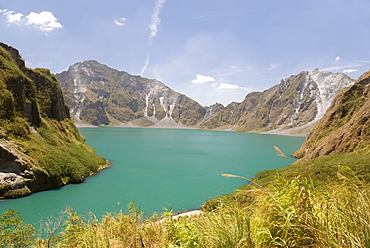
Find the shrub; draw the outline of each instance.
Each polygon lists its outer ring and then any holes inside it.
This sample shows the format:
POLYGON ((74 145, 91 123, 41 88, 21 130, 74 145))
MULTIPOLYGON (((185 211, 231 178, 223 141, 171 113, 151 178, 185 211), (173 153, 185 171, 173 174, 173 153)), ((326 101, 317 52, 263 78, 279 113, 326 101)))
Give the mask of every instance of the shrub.
POLYGON ((35 234, 35 230, 33 225, 25 223, 22 218, 18 213, 13 210, 9 210, 5 212, 0 217, 0 247, 17 247, 21 248, 26 247, 30 245, 34 242, 35 234))

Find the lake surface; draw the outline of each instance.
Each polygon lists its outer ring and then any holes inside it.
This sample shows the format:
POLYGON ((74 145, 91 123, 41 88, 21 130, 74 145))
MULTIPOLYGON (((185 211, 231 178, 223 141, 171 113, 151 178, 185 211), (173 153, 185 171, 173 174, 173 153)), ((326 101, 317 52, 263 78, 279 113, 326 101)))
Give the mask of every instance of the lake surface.
POLYGON ((295 161, 290 157, 286 160, 278 156, 273 146, 277 146, 288 156, 300 147, 305 138, 233 132, 181 129, 158 129, 106 127, 102 128, 79 128, 81 134, 86 138, 86 142, 95 149, 98 154, 110 160, 112 167, 102 171, 97 175, 87 178, 83 184, 68 185, 59 189, 36 193, 26 197, 12 200, 4 200, 0 202, 0 214, 9 209, 14 209, 22 215, 24 220, 34 224, 44 218, 55 216, 67 207, 71 207, 79 213, 84 215, 91 211, 97 216, 101 216, 107 212, 127 211, 127 203, 133 202, 150 216, 154 211, 160 214, 164 212, 163 208, 172 208, 174 212, 199 208, 207 199, 231 192, 247 182, 239 178, 225 178, 220 175, 225 173, 238 175, 251 178, 259 171, 269 169, 281 168, 295 161))

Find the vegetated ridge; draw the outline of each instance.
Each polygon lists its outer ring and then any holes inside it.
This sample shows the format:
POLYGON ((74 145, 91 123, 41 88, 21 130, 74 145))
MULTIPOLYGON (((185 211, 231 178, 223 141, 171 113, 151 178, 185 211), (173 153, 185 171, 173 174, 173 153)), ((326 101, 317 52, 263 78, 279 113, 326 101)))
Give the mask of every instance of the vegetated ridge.
POLYGON ((326 113, 307 138, 300 149, 292 155, 302 159, 307 160, 327 155, 345 153, 369 147, 370 143, 370 84, 370 71, 360 77, 360 78, 355 84, 339 93, 335 98, 331 106, 326 113))
POLYGON ((243 102, 239 103, 233 102, 225 107, 217 103, 208 107, 204 106, 184 95, 178 93, 156 80, 131 75, 125 72, 116 70, 94 61, 86 61, 72 65, 68 70, 56 75, 60 82, 72 115, 76 123, 83 123, 95 126, 107 125, 114 126, 118 125, 122 126, 194 128, 224 130, 264 132, 278 133, 283 131, 288 134, 299 135, 306 134, 310 129, 322 116, 331 103, 335 95, 342 89, 353 84, 354 80, 341 73, 322 72, 317 69, 312 72, 305 71, 282 80, 279 84, 263 92, 255 92, 248 94, 243 102))
POLYGON ((354 84, 338 93, 330 107, 311 132, 306 138, 300 149, 291 155, 300 159, 287 167, 275 170, 262 171, 256 175, 256 182, 263 184, 266 182, 271 182, 277 175, 289 178, 299 175, 314 179, 317 185, 324 185, 337 182, 340 177, 338 177, 338 172, 347 167, 351 172, 350 178, 354 176, 363 182, 370 183, 370 119, 370 70, 361 76, 354 84))
POLYGON ((106 160, 94 154, 94 150, 85 144, 84 140, 71 120, 68 106, 65 104, 62 91, 56 77, 46 69, 30 69, 26 67, 24 61, 17 50, 0 42, 0 171, 0 198, 11 198, 23 196, 35 192, 59 187, 68 183, 79 183, 87 176, 97 172, 106 164, 106 160))

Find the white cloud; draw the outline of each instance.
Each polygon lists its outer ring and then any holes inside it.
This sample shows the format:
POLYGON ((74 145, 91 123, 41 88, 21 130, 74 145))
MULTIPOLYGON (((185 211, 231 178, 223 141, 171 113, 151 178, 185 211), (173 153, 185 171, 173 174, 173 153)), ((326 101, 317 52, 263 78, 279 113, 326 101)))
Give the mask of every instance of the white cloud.
POLYGON ((203 84, 209 82, 213 82, 216 80, 213 77, 209 76, 205 76, 200 74, 196 74, 196 79, 192 80, 191 82, 194 84, 203 84))
POLYGON ((51 12, 45 11, 43 11, 40 13, 31 12, 27 17, 26 15, 27 23, 28 25, 32 25, 44 32, 49 32, 59 28, 63 27, 57 20, 51 12))
POLYGON ((9 23, 20 23, 23 17, 23 14, 19 13, 14 13, 14 11, 10 11, 6 9, 2 9, 4 10, 0 10, 0 14, 1 13, 5 16, 6 16, 8 24, 9 23))
POLYGON ((340 61, 341 59, 341 57, 337 56, 335 59, 335 61, 340 61))
POLYGON ((23 25, 28 26, 32 26, 40 30, 45 33, 47 33, 56 29, 62 28, 63 26, 62 24, 57 21, 57 19, 51 12, 47 11, 43 11, 39 13, 32 12, 26 16, 20 13, 15 13, 14 11, 10 11, 6 9, 2 10, 0 10, 0 14, 1 13, 6 16, 7 20, 7 23, 12 24, 23 25))
POLYGON ((219 89, 237 89, 250 90, 249 88, 243 87, 237 85, 226 83, 222 83, 216 88, 219 89))
POLYGON ((328 67, 321 69, 324 71, 328 71, 333 72, 338 71, 345 70, 350 67, 355 67, 356 65, 356 67, 360 65, 355 63, 351 63, 349 64, 342 65, 338 66, 328 67))
POLYGON ((114 21, 114 23, 118 26, 124 26, 125 24, 126 18, 122 18, 124 17, 120 18, 119 18, 114 21))
POLYGON ((152 40, 157 34, 158 30, 158 26, 160 23, 161 19, 159 18, 159 14, 166 0, 157 0, 155 3, 155 8, 153 13, 151 17, 151 22, 149 26, 150 30, 151 30, 149 38, 149 45, 152 45, 152 40))
POLYGON ((354 68, 364 67, 368 67, 368 64, 370 64, 370 61, 368 60, 353 60, 355 61, 351 61, 344 63, 340 63, 331 67, 327 67, 322 69, 324 71, 340 71, 344 72, 345 71, 354 72, 359 70, 354 68))
POLYGON ((356 69, 346 69, 342 71, 344 72, 342 73, 349 73, 355 72, 359 71, 356 69))

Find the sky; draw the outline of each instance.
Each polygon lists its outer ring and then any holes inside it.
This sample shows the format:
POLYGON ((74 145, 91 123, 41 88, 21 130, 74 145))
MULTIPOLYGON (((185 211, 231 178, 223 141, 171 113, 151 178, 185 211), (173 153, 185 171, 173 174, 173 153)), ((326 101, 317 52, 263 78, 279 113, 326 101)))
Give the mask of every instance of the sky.
POLYGON ((18 49, 30 68, 47 68, 56 74, 66 70, 75 63, 87 60, 95 60, 112 68, 148 78, 158 80, 178 92, 184 94, 205 106, 211 105, 217 102, 226 105, 232 102, 241 102, 248 93, 265 90, 279 83, 283 79, 304 71, 311 71, 318 67, 321 71, 343 72, 355 80, 370 68, 370 0, 167 0, 0 0, 0 41, 18 49))

